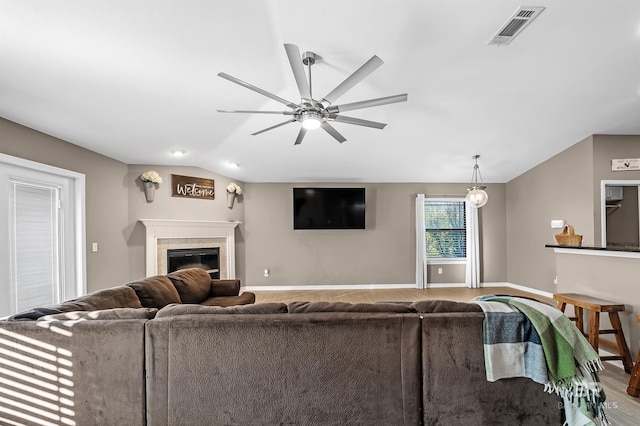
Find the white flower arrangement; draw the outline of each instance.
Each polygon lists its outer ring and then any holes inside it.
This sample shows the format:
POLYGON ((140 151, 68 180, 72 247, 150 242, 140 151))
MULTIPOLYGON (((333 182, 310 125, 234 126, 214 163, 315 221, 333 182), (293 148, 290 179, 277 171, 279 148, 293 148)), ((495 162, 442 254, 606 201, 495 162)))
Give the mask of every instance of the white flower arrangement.
POLYGON ((157 184, 158 184, 162 183, 162 179, 160 175, 155 171, 154 170, 150 170, 145 172, 140 175, 140 179, 144 182, 151 182, 157 184))
POLYGON ((234 193, 238 195, 242 195, 242 190, 237 184, 232 182, 232 183, 229 184, 226 189, 228 193, 234 193))

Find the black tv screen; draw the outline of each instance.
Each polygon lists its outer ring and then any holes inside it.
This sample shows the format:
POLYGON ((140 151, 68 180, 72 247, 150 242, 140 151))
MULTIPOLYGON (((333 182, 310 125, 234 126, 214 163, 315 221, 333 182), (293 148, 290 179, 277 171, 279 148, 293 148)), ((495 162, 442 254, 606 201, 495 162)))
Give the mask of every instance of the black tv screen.
POLYGON ((294 230, 328 229, 365 229, 365 188, 293 188, 294 230))

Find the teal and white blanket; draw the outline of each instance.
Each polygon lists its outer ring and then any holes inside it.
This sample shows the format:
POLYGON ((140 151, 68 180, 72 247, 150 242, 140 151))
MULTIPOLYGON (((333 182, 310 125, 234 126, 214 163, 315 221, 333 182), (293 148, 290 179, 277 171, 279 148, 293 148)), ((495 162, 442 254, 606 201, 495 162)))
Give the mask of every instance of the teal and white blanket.
POLYGON ((609 424, 602 407, 605 396, 596 371, 604 369, 599 357, 582 334, 565 315, 554 307, 529 299, 510 296, 485 295, 477 298, 473 302, 481 306, 485 314, 484 329, 484 345, 487 380, 492 382, 503 378, 526 377, 545 386, 545 391, 562 396, 567 426, 604 425, 609 424))

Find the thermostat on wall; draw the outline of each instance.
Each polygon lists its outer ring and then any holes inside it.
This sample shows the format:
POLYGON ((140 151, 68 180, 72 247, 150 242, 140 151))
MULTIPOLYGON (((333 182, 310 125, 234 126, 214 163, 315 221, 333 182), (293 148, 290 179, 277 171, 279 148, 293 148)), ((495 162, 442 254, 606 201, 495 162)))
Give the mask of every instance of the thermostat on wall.
POLYGON ((564 220, 551 220, 551 228, 558 229, 563 228, 565 224, 564 220))

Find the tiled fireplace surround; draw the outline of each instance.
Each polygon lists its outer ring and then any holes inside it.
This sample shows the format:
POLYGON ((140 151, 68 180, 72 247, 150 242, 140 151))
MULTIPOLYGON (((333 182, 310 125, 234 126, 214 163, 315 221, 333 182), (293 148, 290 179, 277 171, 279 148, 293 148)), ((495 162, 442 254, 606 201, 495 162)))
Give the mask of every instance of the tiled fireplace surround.
POLYGON ((220 247, 220 279, 232 279, 236 277, 235 264, 235 229, 240 222, 230 221, 200 221, 176 220, 140 219, 146 230, 146 242, 145 246, 146 260, 146 276, 161 274, 167 274, 167 249, 220 247))

